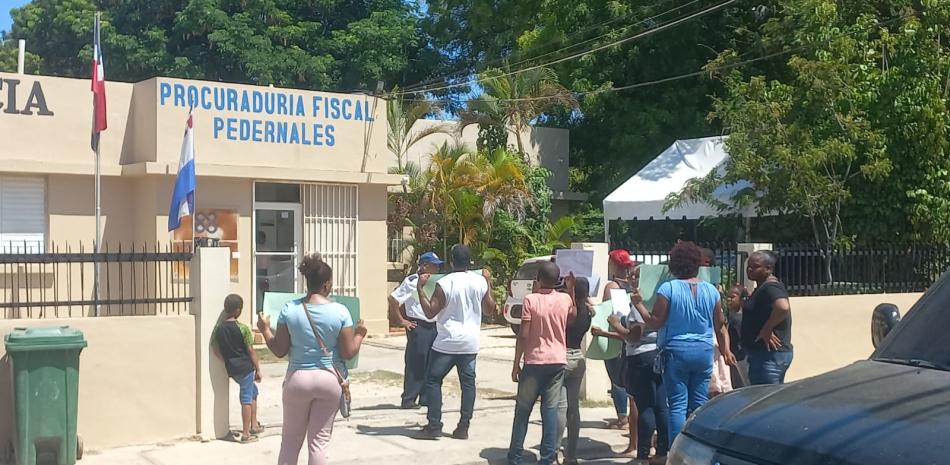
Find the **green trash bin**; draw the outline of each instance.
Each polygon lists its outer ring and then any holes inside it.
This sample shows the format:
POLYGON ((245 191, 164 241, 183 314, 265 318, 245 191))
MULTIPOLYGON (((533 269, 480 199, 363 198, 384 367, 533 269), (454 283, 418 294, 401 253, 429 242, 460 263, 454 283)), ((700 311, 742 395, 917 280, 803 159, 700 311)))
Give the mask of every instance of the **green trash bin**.
POLYGON ((39 328, 17 328, 5 336, 6 350, 11 359, 15 418, 14 439, 14 450, 16 457, 16 465, 54 464, 59 465, 73 465, 82 454, 82 445, 77 435, 78 373, 80 351, 88 345, 81 331, 66 326, 39 328))

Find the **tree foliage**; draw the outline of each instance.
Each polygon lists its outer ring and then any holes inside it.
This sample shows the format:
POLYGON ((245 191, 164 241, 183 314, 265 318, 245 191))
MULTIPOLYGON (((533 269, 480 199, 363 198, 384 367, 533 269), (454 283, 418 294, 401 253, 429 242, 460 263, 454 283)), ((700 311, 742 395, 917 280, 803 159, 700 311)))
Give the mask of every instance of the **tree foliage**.
POLYGON ((437 67, 439 56, 427 48, 427 40, 422 32, 419 14, 410 3, 399 0, 358 1, 354 0, 174 0, 132 1, 102 0, 36 0, 11 12, 14 20, 11 37, 27 39, 29 48, 42 58, 41 73, 74 77, 87 75, 91 53, 91 30, 96 9, 103 11, 102 40, 109 79, 136 81, 159 75, 187 78, 304 88, 333 89, 375 89, 377 80, 395 83, 420 79, 437 67))

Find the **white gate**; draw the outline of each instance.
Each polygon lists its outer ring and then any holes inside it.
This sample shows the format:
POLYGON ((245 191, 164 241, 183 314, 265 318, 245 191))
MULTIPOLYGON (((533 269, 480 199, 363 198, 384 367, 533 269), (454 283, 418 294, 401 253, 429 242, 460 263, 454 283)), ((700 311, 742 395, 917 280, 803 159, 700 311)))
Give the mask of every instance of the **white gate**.
POLYGON ((357 283, 358 193, 357 186, 326 184, 301 184, 301 200, 303 212, 303 254, 319 252, 327 263, 333 268, 334 293, 347 296, 356 296, 357 283))

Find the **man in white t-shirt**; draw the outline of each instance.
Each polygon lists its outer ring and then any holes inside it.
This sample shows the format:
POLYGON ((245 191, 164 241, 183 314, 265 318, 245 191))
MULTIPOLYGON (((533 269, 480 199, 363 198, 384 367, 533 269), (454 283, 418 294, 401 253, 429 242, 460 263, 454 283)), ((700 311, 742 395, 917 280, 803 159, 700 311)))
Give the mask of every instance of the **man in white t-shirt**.
POLYGON ((417 284, 420 303, 427 318, 436 318, 437 335, 430 352, 425 386, 423 392, 426 398, 428 424, 422 429, 423 438, 436 439, 442 436, 442 381, 454 366, 459 376, 462 394, 460 411, 461 418, 451 437, 458 439, 468 439, 468 428, 473 415, 476 395, 475 376, 482 314, 495 314, 496 305, 490 291, 491 275, 486 269, 481 276, 468 271, 471 265, 471 252, 466 245, 454 245, 451 250, 452 272, 439 280, 430 299, 424 290, 430 275, 421 275, 417 284))
POLYGON ((389 297, 390 314, 398 318, 406 331, 407 339, 405 354, 404 389, 401 398, 401 408, 406 409, 418 408, 420 404, 426 405, 425 398, 422 394, 429 354, 437 334, 434 318, 427 318, 416 296, 417 281, 421 274, 433 274, 439 271, 443 262, 434 252, 426 252, 420 256, 418 263, 418 272, 407 276, 400 285, 389 297))

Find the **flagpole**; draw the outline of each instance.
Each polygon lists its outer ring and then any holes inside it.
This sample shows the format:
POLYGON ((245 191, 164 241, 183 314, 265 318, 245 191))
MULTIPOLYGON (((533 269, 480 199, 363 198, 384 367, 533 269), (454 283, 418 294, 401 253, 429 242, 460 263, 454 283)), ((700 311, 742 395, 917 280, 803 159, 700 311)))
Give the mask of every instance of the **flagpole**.
MULTIPOLYGON (((95 227, 96 229, 94 250, 97 255, 101 250, 101 188, 100 165, 100 154, 99 141, 97 141, 95 153, 95 227)), ((96 257, 95 261, 94 276, 94 315, 98 317, 99 313, 100 281, 100 257, 96 257)))
MULTIPOLYGON (((197 197, 197 167, 196 160, 192 161, 195 171, 195 187, 192 193, 192 201, 193 205, 192 218, 192 252, 197 254, 197 235, 196 237, 197 229, 198 210, 197 197)), ((195 107, 194 103, 192 102, 189 109, 189 118, 192 122, 192 152, 196 154, 195 139, 194 133, 195 129, 193 111, 195 107)))

